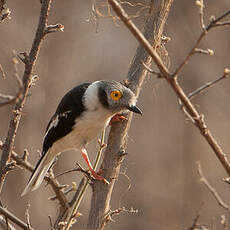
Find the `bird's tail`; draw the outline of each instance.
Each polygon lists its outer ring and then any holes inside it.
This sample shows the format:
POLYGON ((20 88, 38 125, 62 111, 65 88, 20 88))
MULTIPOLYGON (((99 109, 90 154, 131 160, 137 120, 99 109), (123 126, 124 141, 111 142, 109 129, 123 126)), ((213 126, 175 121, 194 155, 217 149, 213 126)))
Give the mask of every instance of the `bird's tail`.
POLYGON ((23 192, 22 192, 21 196, 23 196, 29 192, 32 191, 36 190, 41 184, 47 172, 51 166, 55 158, 50 156, 52 155, 48 153, 50 152, 46 152, 46 153, 42 155, 42 156, 38 162, 27 184, 23 192))

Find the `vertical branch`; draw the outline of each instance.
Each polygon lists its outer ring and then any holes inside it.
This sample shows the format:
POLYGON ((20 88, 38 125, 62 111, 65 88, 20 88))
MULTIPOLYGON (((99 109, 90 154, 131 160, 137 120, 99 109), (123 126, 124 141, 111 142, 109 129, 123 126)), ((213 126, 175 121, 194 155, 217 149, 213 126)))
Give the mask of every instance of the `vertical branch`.
MULTIPOLYGON (((109 185, 106 185, 97 181, 93 184, 93 193, 91 203, 91 207, 89 215, 87 229, 103 229, 108 221, 109 216, 105 214, 109 213, 110 207, 110 202, 114 184, 118 177, 120 170, 120 165, 124 158, 124 154, 127 144, 127 135, 131 122, 132 114, 129 114, 128 121, 126 121, 112 125, 107 146, 101 168, 105 172, 103 176, 111 181, 109 185)), ((154 1, 152 0, 151 3, 153 7, 149 17, 146 21, 144 29, 144 36, 152 43, 151 45, 155 48, 160 46, 163 30, 173 0, 167 0, 161 1, 154 1)), ((127 86, 131 88, 135 92, 138 98, 142 85, 147 73, 146 69, 142 65, 143 62, 151 63, 151 59, 142 45, 139 45, 129 70, 127 77, 127 86)), ((108 2, 112 5, 111 1, 108 2)))
POLYGON ((24 62, 25 68, 22 81, 23 81, 23 91, 21 96, 13 109, 9 126, 8 132, 3 148, 1 160, 0 165, 0 194, 4 183, 5 177, 7 173, 6 168, 7 162, 9 161, 12 149, 13 149, 14 143, 15 138, 22 112, 30 86, 31 86, 32 74, 35 63, 41 46, 41 44, 45 34, 45 30, 47 26, 48 17, 51 3, 52 0, 43 0, 42 3, 40 13, 39 22, 37 28, 35 37, 33 41, 32 47, 29 54, 24 53, 22 61, 24 62))

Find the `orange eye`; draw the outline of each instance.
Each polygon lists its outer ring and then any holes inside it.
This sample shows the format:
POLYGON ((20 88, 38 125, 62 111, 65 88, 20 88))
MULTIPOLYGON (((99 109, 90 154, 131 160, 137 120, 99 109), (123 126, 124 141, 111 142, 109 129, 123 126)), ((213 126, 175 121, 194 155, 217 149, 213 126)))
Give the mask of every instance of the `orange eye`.
POLYGON ((116 101, 117 100, 118 100, 122 97, 122 93, 119 91, 112 91, 110 95, 112 99, 116 101))

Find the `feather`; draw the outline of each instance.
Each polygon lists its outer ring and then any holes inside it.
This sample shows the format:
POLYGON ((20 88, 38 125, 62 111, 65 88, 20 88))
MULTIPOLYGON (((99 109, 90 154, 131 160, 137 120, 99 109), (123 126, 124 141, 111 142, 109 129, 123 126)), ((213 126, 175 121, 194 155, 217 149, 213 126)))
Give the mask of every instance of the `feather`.
POLYGON ((41 184, 43 180, 46 175, 47 172, 51 166, 55 158, 56 157, 51 157, 51 156, 48 151, 45 155, 44 153, 43 155, 37 164, 34 171, 31 176, 27 184, 27 185, 21 195, 22 196, 26 195, 28 192, 36 190, 41 184))

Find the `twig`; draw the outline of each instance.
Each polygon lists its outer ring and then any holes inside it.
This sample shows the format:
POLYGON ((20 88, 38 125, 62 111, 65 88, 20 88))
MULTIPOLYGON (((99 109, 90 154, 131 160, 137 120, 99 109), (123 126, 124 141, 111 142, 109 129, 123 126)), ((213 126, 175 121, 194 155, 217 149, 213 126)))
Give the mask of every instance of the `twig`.
POLYGON ((5 215, 5 219, 6 227, 7 229, 5 230, 9 230, 9 224, 8 219, 5 215))
POLYGON ((115 222, 112 218, 112 216, 117 215, 118 215, 123 212, 135 214, 139 213, 138 212, 138 210, 134 210, 132 207, 130 210, 128 210, 124 207, 120 207, 120 208, 115 209, 117 210, 109 210, 107 214, 104 216, 103 220, 102 225, 101 227, 105 225, 110 221, 115 222))
POLYGON ((0 193, 1 193, 5 178, 6 174, 4 173, 4 169, 8 160, 9 160, 14 144, 16 134, 22 113, 23 108, 27 97, 29 88, 31 84, 32 74, 37 58, 44 36, 44 32, 47 26, 48 17, 51 3, 52 0, 43 0, 42 3, 40 13, 39 21, 36 32, 32 47, 28 56, 29 61, 25 62, 25 68, 23 78, 23 92, 21 96, 15 106, 13 110, 9 126, 8 132, 3 148, 2 155, 0 163, 0 193))
POLYGON ((60 24, 56 24, 54 25, 48 25, 45 30, 44 33, 46 34, 60 31, 61 32, 65 31, 64 30, 64 25, 60 24))
POLYGON ((0 65, 0 72, 2 76, 3 79, 6 79, 6 75, 1 64, 0 65))
POLYGON ((221 221, 220 222, 223 226, 223 230, 228 230, 228 221, 225 215, 221 215, 221 221))
POLYGON ((51 216, 49 215, 48 217, 51 229, 51 230, 55 230, 54 229, 51 216))
POLYGON ((222 80, 227 78, 227 76, 225 73, 224 75, 220 77, 213 81, 208 82, 202 86, 188 94, 188 98, 191 99, 198 95, 199 94, 203 93, 204 91, 213 86, 217 83, 221 81, 222 80))
POLYGON ((218 22, 212 27, 220 27, 218 26, 222 27, 225 26, 230 26, 230 21, 225 21, 227 22, 218 22))
POLYGON ((83 173, 89 178, 90 178, 90 174, 87 170, 83 169, 83 167, 78 163, 76 163, 76 167, 74 167, 74 168, 63 172, 55 176, 55 178, 57 178, 66 174, 73 172, 78 172, 76 171, 80 172, 79 171, 83 173))
MULTIPOLYGON (((13 75, 18 85, 18 91, 16 95, 15 96, 9 95, 0 94, 0 98, 4 99, 5 101, 0 103, 0 107, 10 104, 12 104, 18 101, 22 95, 24 88, 22 81, 18 74, 18 69, 17 64, 18 66, 18 61, 15 56, 14 58, 13 56, 12 60, 14 68, 14 75, 13 75)), ((2 70, 2 74, 4 74, 3 69, 2 70)), ((2 68, 1 66, 0 70, 2 68)), ((6 75, 5 76, 6 78, 6 75)))
POLYGON ((8 219, 3 216, 0 216, 0 229, 2 230, 16 230, 16 228, 11 224, 9 222, 7 227, 6 225, 7 223, 6 222, 6 218, 8 222, 8 219), (8 229, 7 228, 8 226, 8 229))
POLYGON ((188 230, 195 230, 196 229, 198 225, 198 221, 200 217, 200 213, 198 213, 195 217, 191 226, 191 227, 188 228, 188 230))
POLYGON ((220 196, 217 192, 214 187, 211 186, 211 185, 205 177, 202 170, 200 162, 199 163, 198 161, 197 166, 198 173, 200 177, 200 180, 203 184, 204 183, 207 188, 211 193, 214 197, 219 205, 223 208, 228 211, 230 211, 230 206, 224 202, 220 196))
POLYGON ((204 7, 205 9, 204 1, 202 0, 196 0, 196 4, 197 4, 199 8, 200 20, 200 24, 203 31, 205 30, 204 17, 204 7))
POLYGON ((195 53, 204 54, 212 56, 214 55, 214 51, 211 49, 203 50, 205 49, 196 48, 194 52, 195 53))
POLYGON ((33 230, 33 228, 29 228, 27 224, 27 223, 24 222, 17 217, 9 211, 6 209, 0 206, 0 213, 5 216, 10 220, 16 224, 20 227, 25 230, 33 230))
POLYGON ((227 24, 223 23, 224 24, 220 23, 220 19, 221 20, 226 17, 230 14, 230 11, 227 11, 227 12, 217 18, 218 19, 211 20, 208 26, 204 28, 198 39, 195 43, 195 44, 185 58, 182 62, 177 68, 172 75, 175 77, 176 76, 181 72, 183 68, 188 62, 191 57, 192 57, 195 52, 196 48, 198 48, 199 45, 202 39, 207 35, 208 31, 209 31, 213 28, 223 26, 228 25, 228 22, 227 24))
POLYGON ((30 217, 29 212, 30 204, 28 204, 27 207, 25 214, 25 217, 28 228, 29 229, 31 230, 32 228, 30 222, 30 217))
POLYGON ((72 207, 76 201, 79 196, 80 192, 82 191, 83 187, 86 182, 86 178, 82 178, 81 181, 80 181, 75 193, 72 199, 69 203, 69 206, 72 207))

